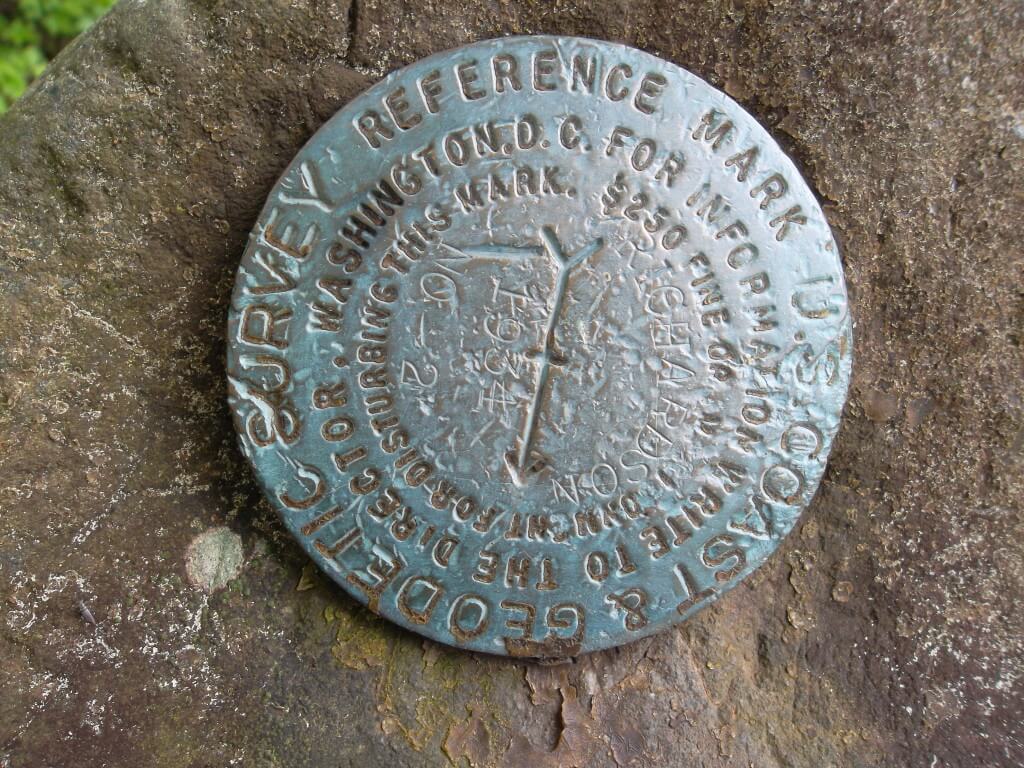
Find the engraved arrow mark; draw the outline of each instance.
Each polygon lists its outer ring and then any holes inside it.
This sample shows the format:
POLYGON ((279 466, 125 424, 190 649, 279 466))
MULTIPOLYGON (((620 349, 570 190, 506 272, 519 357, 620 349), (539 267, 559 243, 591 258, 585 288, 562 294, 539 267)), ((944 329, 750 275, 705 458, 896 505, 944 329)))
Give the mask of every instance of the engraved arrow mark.
POLYGON ((558 266, 555 289, 548 316, 542 347, 538 355, 540 360, 534 394, 526 416, 523 433, 519 442, 518 453, 510 452, 506 456, 506 462, 515 484, 522 487, 526 481, 527 462, 537 425, 541 404, 546 394, 552 366, 563 366, 568 360, 556 347, 555 332, 562 311, 571 271, 598 252, 603 247, 603 240, 599 238, 570 257, 566 256, 552 228, 545 227, 540 231, 546 253, 558 266))
POLYGON ((520 247, 500 245, 488 245, 461 249, 445 244, 449 248, 460 253, 479 258, 515 258, 546 254, 557 266, 555 289, 551 300, 541 349, 534 352, 533 356, 540 359, 534 393, 526 415, 522 434, 518 442, 518 451, 509 451, 505 456, 505 461, 514 482, 518 487, 527 484, 527 469, 535 469, 535 465, 527 466, 542 403, 546 394, 552 366, 562 366, 568 359, 556 349, 555 331, 561 314, 572 270, 597 253, 603 246, 603 239, 599 238, 569 257, 565 254, 552 227, 543 227, 540 231, 543 247, 520 247))

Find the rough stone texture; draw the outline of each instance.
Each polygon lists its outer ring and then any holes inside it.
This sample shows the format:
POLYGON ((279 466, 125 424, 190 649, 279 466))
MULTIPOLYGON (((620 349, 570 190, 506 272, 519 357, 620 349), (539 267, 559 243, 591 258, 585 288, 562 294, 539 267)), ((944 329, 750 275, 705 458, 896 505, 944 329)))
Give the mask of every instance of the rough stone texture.
POLYGON ((68 51, 0 123, 0 589, 0 766, 653 766, 1016 766, 1024 763, 1022 628, 1022 330, 1024 326, 1020 234, 1024 216, 1024 8, 1013 0, 667 3, 662 0, 383 2, 167 0, 123 3, 68 51), (823 201, 843 250, 857 324, 852 396, 823 487, 800 527, 756 577, 677 631, 555 668, 470 656, 425 642, 373 618, 316 574, 261 499, 235 445, 225 402, 223 330, 233 275, 249 229, 275 177, 310 133, 372 78, 422 55, 475 39, 515 32, 579 34, 626 42, 670 59, 724 88, 764 122, 798 161, 823 201), (227 526, 243 538, 243 570, 223 589, 209 595, 186 577, 190 542, 215 526, 227 526))
POLYGON ((222 589, 238 576, 244 560, 241 536, 225 526, 218 526, 205 531, 194 539, 189 546, 186 553, 185 569, 190 582, 206 592, 212 592, 222 589))

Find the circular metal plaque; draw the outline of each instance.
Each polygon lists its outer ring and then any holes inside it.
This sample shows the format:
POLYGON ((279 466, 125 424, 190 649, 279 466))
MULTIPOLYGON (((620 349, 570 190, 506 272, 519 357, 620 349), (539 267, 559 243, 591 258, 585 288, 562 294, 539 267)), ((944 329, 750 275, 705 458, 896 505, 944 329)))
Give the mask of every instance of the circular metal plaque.
POLYGON ((628 642, 686 619, 742 580, 777 547, 817 489, 845 399, 851 364, 850 320, 840 257, 823 213, 795 167, 763 128, 731 99, 681 68, 632 48, 578 38, 521 37, 481 42, 423 60, 390 75, 339 111, 303 148, 270 194, 240 266, 229 321, 230 400, 244 451, 285 524, 322 569, 370 609, 407 628, 460 648, 520 656, 566 656, 628 642))

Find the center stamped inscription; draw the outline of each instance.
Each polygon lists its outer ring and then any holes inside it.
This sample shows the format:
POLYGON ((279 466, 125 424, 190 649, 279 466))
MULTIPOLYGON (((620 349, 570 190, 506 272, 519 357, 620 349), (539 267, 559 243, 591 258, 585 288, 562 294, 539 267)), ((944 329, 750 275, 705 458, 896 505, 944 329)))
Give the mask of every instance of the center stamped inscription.
POLYGON ((841 264, 824 216, 792 164, 760 126, 727 97, 676 66, 627 47, 573 38, 535 37, 484 42, 427 59, 393 74, 342 109, 303 149, 271 193, 240 266, 229 322, 229 395, 243 449, 288 528, 324 570, 372 610, 439 641, 483 652, 542 657, 566 656, 627 642, 683 620, 739 582, 777 547, 817 488, 845 398, 851 362, 850 321, 841 264))

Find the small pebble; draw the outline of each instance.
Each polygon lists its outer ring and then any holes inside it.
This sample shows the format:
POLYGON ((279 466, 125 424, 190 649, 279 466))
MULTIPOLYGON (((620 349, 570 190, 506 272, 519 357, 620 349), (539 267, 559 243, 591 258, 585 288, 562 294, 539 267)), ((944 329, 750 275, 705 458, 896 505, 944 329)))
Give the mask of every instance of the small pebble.
POLYGON ((79 600, 78 605, 79 610, 82 617, 86 622, 95 626, 97 623, 92 613, 83 601, 79 600))
POLYGON ((838 581, 834 586, 832 592, 832 597, 834 601, 842 603, 848 602, 853 592, 853 586, 851 582, 847 581, 838 581))

